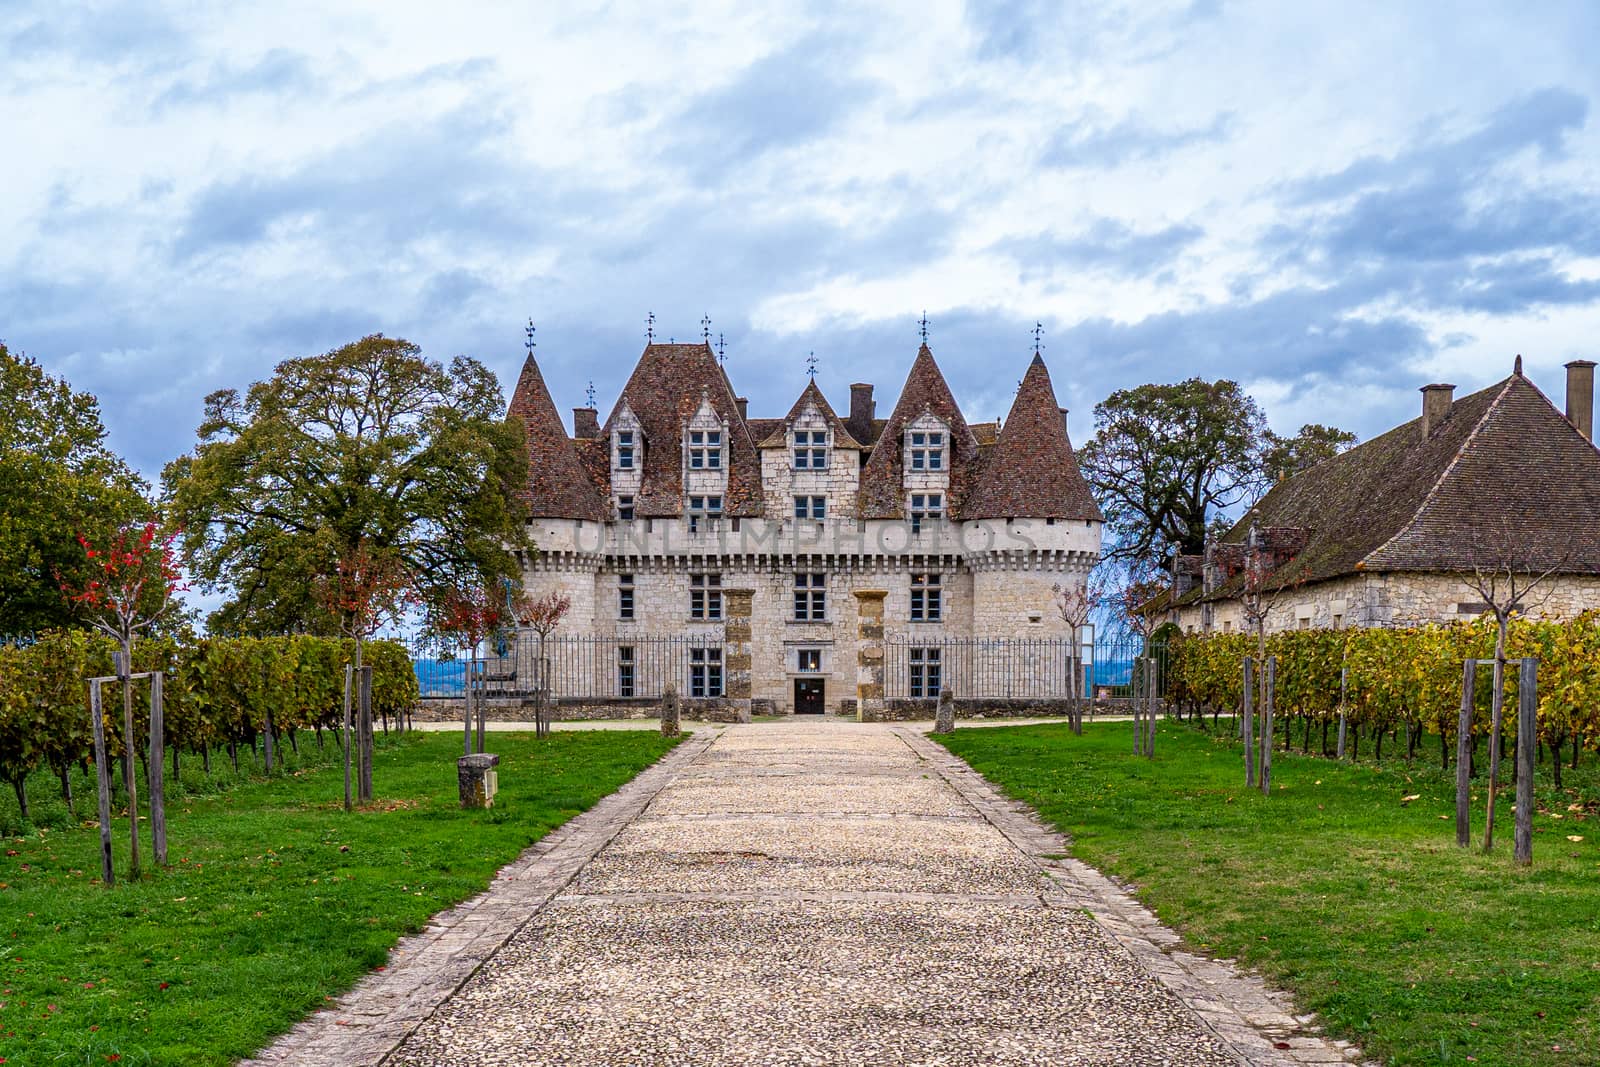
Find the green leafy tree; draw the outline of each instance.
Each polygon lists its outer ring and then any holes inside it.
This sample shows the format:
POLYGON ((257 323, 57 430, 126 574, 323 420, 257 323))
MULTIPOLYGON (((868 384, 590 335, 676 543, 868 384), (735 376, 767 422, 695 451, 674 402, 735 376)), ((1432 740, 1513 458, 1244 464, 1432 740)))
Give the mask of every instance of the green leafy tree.
POLYGON ((13 353, 0 343, 0 634, 33 633, 70 624, 74 610, 60 593, 62 583, 81 584, 89 569, 78 539, 80 534, 103 540, 119 528, 147 517, 150 509, 141 494, 146 486, 106 445, 97 399, 46 373, 36 361, 13 353))
POLYGON ((1262 448, 1268 431, 1265 418, 1256 402, 1233 381, 1192 379, 1172 384, 1149 384, 1118 391, 1094 407, 1095 435, 1082 450, 1082 466, 1105 512, 1112 543, 1104 555, 1108 560, 1159 560, 1171 545, 1188 554, 1203 552, 1208 519, 1218 511, 1248 498, 1260 484, 1262 448))
POLYGON ((163 479, 172 515, 184 528, 195 579, 204 589, 229 596, 210 624, 219 633, 336 632, 340 622, 317 597, 318 582, 335 563, 362 551, 398 559, 423 594, 481 575, 510 577, 516 573, 515 551, 528 548, 520 489, 527 478, 523 431, 505 412, 499 383, 481 362, 458 356, 447 366, 425 359, 411 342, 373 335, 322 355, 287 360, 243 395, 228 389, 209 395, 196 449, 168 466, 163 479))
POLYGON ((1357 443, 1357 435, 1348 431, 1320 424, 1305 424, 1294 437, 1284 437, 1268 430, 1265 436, 1265 449, 1263 457, 1263 474, 1267 483, 1272 484, 1335 456, 1357 443))

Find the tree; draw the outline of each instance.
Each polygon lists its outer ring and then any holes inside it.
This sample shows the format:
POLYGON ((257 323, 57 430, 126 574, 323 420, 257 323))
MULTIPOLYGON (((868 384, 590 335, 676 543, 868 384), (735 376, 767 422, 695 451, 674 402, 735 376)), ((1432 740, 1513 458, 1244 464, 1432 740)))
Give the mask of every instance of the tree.
MULTIPOLYGON (((451 653, 459 651, 463 654, 465 687, 464 692, 465 713, 464 754, 470 755, 473 750, 472 734, 474 719, 474 671, 476 650, 488 637, 502 629, 510 619, 506 603, 493 586, 479 580, 461 588, 445 591, 440 601, 430 607, 429 633, 445 644, 451 653)), ((477 733, 477 751, 484 752, 485 730, 483 702, 487 694, 478 696, 477 733)))
POLYGON ((1356 444, 1358 439, 1355 433, 1320 424, 1304 424, 1295 437, 1283 437, 1269 430, 1266 434, 1263 461, 1264 482, 1267 487, 1335 456, 1356 444))
POLYGON ((1113 542, 1103 557, 1115 561, 1160 559, 1172 545, 1187 555, 1203 552, 1208 519, 1217 511, 1248 498, 1260 484, 1262 448, 1268 428, 1259 406, 1233 380, 1210 382, 1195 378, 1176 384, 1149 384, 1118 391, 1094 407, 1095 435, 1082 450, 1083 471, 1097 492, 1113 542))
POLYGON ((1147 384, 1114 393, 1094 409, 1096 433, 1081 452, 1082 467, 1106 514, 1111 543, 1102 558, 1116 562, 1138 560, 1147 563, 1165 558, 1172 549, 1191 555, 1203 553, 1208 535, 1217 536, 1231 525, 1221 513, 1236 504, 1252 501, 1279 479, 1340 452, 1356 441, 1352 433, 1312 423, 1290 438, 1272 433, 1257 403, 1233 381, 1192 379, 1174 384, 1147 384))
POLYGON ((62 582, 81 588, 90 578, 91 568, 77 540, 80 533, 102 542, 149 512, 142 495, 145 485, 106 445, 97 402, 91 394, 73 391, 65 381, 51 377, 34 360, 13 354, 0 342, 0 634, 27 634, 70 625, 73 608, 60 596, 62 582))
MULTIPOLYGON (((361 540, 330 562, 328 567, 312 582, 312 590, 324 616, 335 619, 340 632, 354 641, 353 673, 347 677, 359 684, 363 667, 363 644, 385 626, 397 621, 406 611, 412 597, 413 575, 395 550, 375 550, 367 541, 361 540)), ((358 797, 363 804, 372 801, 372 759, 373 743, 370 701, 364 697, 359 703, 356 733, 358 757, 358 797)), ((349 717, 351 681, 347 681, 344 696, 344 801, 347 812, 351 809, 351 725, 349 717)))
MULTIPOLYGON (((1555 591, 1555 579, 1572 555, 1573 546, 1569 544, 1532 544, 1521 523, 1504 513, 1475 522, 1468 532, 1473 569, 1465 576, 1465 584, 1480 596, 1487 611, 1493 615, 1496 627, 1491 700, 1490 763, 1483 848, 1486 853, 1492 849, 1501 758, 1507 637, 1511 618, 1542 606, 1555 591)), ((1519 689, 1528 680, 1518 678, 1519 689)))
POLYGON ((571 598, 566 594, 554 591, 537 598, 522 597, 514 607, 519 624, 533 629, 538 637, 536 652, 534 687, 536 726, 536 737, 546 738, 549 732, 548 711, 548 685, 549 667, 545 654, 546 639, 559 625, 571 608, 571 598))
POLYGON ((242 397, 232 389, 209 395, 196 449, 168 466, 162 478, 174 514, 187 530, 185 545, 202 588, 231 595, 212 620, 212 629, 223 632, 333 631, 338 623, 313 593, 314 579, 328 572, 330 560, 349 560, 358 552, 397 559, 425 595, 482 576, 509 577, 518 572, 514 552, 528 548, 521 491, 527 475, 524 433, 515 420, 504 418, 502 394, 494 376, 477 360, 457 356, 448 367, 424 358, 410 342, 373 335, 322 355, 286 360, 242 397))
POLYGON ((1058 614, 1068 627, 1071 646, 1069 657, 1069 717, 1070 727, 1075 734, 1082 735, 1083 711, 1083 696, 1082 631, 1106 599, 1106 591, 1102 580, 1090 576, 1081 584, 1053 584, 1052 589, 1058 614))
MULTIPOLYGON (((123 776, 128 796, 131 831, 130 873, 136 879, 140 871, 138 827, 138 791, 133 771, 135 743, 133 721, 133 648, 137 635, 151 631, 173 607, 175 594, 189 589, 179 570, 175 543, 180 533, 174 531, 158 538, 158 526, 150 521, 141 527, 121 529, 100 548, 83 535, 78 536, 90 575, 81 586, 63 585, 69 602, 83 610, 93 626, 118 641, 122 658, 118 669, 123 697, 123 776)), ((156 840, 157 862, 164 862, 164 841, 156 840)))

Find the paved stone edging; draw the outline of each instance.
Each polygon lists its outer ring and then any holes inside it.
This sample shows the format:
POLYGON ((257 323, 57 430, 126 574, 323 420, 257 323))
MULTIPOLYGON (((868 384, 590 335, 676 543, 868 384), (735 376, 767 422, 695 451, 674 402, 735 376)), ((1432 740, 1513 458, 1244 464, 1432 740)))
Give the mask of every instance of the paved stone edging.
POLYGON ((1060 894, 1046 894, 1046 905, 1081 908, 1178 998, 1249 1067, 1279 1067, 1302 1064, 1364 1064, 1359 1050, 1349 1042, 1333 1040, 1319 1033, 1312 1016, 1296 1016, 1288 995, 1269 989, 1259 977, 1243 971, 1228 960, 1213 960, 1180 949, 1181 938, 1121 887, 1089 865, 1065 855, 1070 847, 1064 836, 1045 825, 1028 806, 1008 798, 969 765, 919 731, 899 726, 893 731, 1008 840, 1050 875, 1060 894))
POLYGON ((304 1020, 240 1067, 274 1067, 286 1064, 355 1067, 381 1064, 405 1039, 553 898, 678 775, 681 769, 704 753, 719 735, 715 730, 702 730, 680 744, 617 791, 539 840, 498 873, 484 892, 434 916, 423 932, 402 939, 391 953, 385 971, 371 973, 329 1007, 304 1020))

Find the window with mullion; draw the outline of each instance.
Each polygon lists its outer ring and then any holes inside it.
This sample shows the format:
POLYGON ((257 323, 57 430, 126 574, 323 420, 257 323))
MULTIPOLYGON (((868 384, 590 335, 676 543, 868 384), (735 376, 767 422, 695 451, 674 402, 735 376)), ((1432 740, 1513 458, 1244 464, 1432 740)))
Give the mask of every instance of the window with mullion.
POLYGON ((721 574, 690 574, 690 619, 701 621, 716 621, 722 618, 721 574))
POLYGON ((616 467, 620 470, 630 470, 634 468, 635 448, 633 431, 620 430, 615 433, 616 445, 616 467))
POLYGON ((722 515, 723 499, 721 495, 691 495, 688 499, 687 518, 690 533, 698 532, 704 520, 712 520, 709 524, 712 529, 716 528, 716 520, 722 515))
POLYGON ((799 519, 812 519, 821 520, 826 518, 826 496, 794 496, 794 518, 799 519))
POLYGON ((818 572, 799 572, 794 575, 794 620, 802 622, 813 621, 826 621, 826 574, 818 572))
POLYGON ((908 511, 913 534, 920 531, 924 522, 941 518, 943 514, 943 502, 942 493, 911 493, 908 511))
POLYGON ((632 574, 619 574, 618 579, 618 619, 625 620, 634 620, 635 596, 635 589, 634 578, 632 574))
POLYGON ((941 575, 934 573, 915 573, 911 575, 910 598, 910 619, 914 622, 936 622, 942 620, 942 588, 941 575))
POLYGON ((800 430, 794 432, 793 458, 795 470, 821 470, 827 468, 827 454, 828 436, 827 431, 806 431, 800 430))
POLYGON ((909 696, 914 699, 930 699, 937 698, 941 690, 941 650, 936 648, 912 647, 908 651, 908 672, 909 696))
POLYGON ((722 468, 722 435, 720 431, 691 431, 689 445, 689 468, 697 470, 705 469, 714 470, 722 468))
POLYGON ((690 649, 690 696, 696 698, 718 698, 723 695, 722 652, 721 647, 701 647, 690 649))
POLYGON ((630 698, 635 695, 635 669, 634 648, 630 646, 617 646, 617 688, 619 697, 630 698))
POLYGON ((910 469, 914 471, 939 471, 944 469, 943 459, 944 437, 943 432, 912 432, 910 436, 910 469))

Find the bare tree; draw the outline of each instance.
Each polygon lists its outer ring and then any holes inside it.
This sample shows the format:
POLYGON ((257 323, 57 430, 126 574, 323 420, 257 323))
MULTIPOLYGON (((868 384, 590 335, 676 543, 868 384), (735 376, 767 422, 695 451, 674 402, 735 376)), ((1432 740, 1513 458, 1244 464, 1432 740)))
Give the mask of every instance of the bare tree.
POLYGON ((558 628, 571 606, 571 597, 561 592, 551 592, 537 598, 522 598, 516 605, 516 613, 519 623, 534 630, 538 637, 536 654, 534 695, 535 705, 536 737, 545 738, 549 733, 548 706, 548 662, 545 654, 546 638, 558 628))
POLYGON ((1574 547, 1569 541, 1556 545, 1534 545, 1510 515, 1502 514, 1474 525, 1470 532, 1471 570, 1464 577, 1465 584, 1481 597, 1486 610, 1495 617, 1496 639, 1493 666, 1489 776, 1483 849, 1487 852, 1493 848, 1495 814, 1501 758, 1507 635, 1511 618, 1543 607, 1555 592, 1555 579, 1572 556, 1574 547))
POLYGON ((1082 689, 1084 682, 1082 654, 1082 635, 1093 614, 1106 600, 1106 590, 1104 580, 1088 575, 1083 584, 1053 585, 1052 589, 1058 614, 1068 626, 1071 643, 1069 662, 1069 724, 1075 735, 1082 735, 1084 693, 1082 689))

